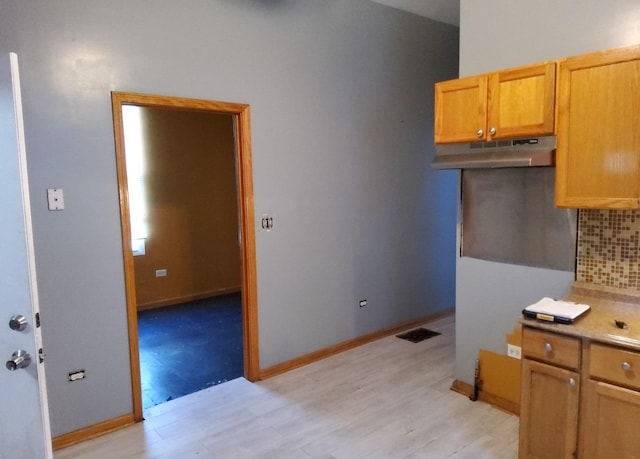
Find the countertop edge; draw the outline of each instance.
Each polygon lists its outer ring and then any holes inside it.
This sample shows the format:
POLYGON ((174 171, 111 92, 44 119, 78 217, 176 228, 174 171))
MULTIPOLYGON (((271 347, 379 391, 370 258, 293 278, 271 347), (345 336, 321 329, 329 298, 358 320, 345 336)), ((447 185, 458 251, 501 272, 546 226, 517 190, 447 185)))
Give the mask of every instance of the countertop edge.
POLYGON ((548 322, 522 317, 517 321, 523 326, 530 327, 579 338, 627 348, 640 352, 640 291, 627 290, 603 287, 581 282, 575 282, 568 300, 586 304, 592 307, 584 316, 578 319, 572 324, 563 324, 548 322), (616 321, 624 322, 627 328, 620 328, 616 325, 616 321))

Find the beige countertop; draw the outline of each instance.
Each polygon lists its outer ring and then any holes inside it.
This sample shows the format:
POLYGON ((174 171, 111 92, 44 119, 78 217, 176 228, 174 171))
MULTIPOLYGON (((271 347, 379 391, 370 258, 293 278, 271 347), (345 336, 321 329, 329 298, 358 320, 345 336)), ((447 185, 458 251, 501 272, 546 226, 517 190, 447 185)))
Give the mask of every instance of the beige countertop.
POLYGON ((591 306, 590 311, 570 325, 559 324, 524 318, 520 319, 521 325, 565 334, 631 348, 640 351, 640 291, 618 289, 580 282, 575 282, 572 291, 567 300, 573 301, 591 306), (627 326, 624 330, 616 325, 615 320, 625 322, 627 326))

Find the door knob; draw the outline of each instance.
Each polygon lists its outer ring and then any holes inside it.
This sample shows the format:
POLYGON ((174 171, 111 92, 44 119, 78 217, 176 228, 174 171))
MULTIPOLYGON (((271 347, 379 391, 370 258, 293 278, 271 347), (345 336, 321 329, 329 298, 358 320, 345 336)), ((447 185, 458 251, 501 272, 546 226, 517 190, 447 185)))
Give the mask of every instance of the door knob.
POLYGON ((22 315, 17 314, 19 315, 15 315, 10 318, 9 325, 10 329, 17 331, 22 331, 26 329, 27 325, 27 319, 22 315))
POLYGON ((28 367, 31 362, 31 357, 27 351, 21 350, 17 350, 12 354, 11 358, 6 363, 6 368, 10 371, 14 371, 18 369, 22 369, 28 367))

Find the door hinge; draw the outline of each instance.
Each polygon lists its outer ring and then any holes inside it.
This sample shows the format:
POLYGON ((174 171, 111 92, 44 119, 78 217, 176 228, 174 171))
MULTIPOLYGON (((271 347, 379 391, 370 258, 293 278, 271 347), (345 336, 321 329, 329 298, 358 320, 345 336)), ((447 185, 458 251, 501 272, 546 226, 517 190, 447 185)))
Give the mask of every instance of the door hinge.
POLYGON ((36 328, 39 328, 40 326, 40 316, 39 312, 35 314, 36 328))
POLYGON ((43 363, 46 357, 46 356, 44 353, 42 348, 40 348, 39 347, 38 352, 39 363, 43 363))

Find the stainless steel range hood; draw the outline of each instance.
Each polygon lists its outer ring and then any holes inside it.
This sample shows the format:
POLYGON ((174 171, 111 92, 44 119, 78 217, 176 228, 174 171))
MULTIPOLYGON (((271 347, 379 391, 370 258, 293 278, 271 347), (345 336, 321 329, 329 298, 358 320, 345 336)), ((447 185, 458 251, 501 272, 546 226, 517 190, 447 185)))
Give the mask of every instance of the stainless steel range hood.
POLYGON ((543 136, 525 138, 456 144, 436 145, 436 158, 432 164, 432 169, 500 168, 511 167, 550 166, 555 165, 556 136, 543 136))

